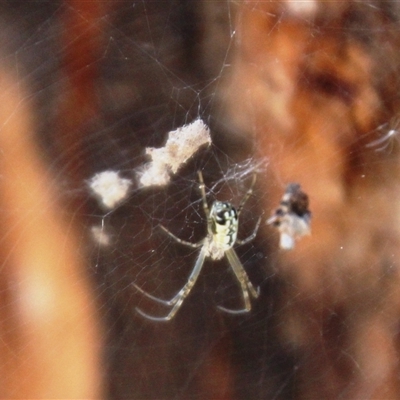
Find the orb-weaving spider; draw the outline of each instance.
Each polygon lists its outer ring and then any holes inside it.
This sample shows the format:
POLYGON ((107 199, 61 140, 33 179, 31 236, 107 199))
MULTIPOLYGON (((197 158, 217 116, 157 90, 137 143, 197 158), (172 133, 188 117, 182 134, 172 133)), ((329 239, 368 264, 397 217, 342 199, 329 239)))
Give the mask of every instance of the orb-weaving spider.
POLYGON ((242 291, 244 303, 244 308, 239 310, 233 310, 220 306, 217 308, 228 313, 237 314, 251 311, 250 295, 255 299, 259 296, 259 288, 256 290, 250 281, 246 272, 233 247, 236 244, 242 245, 247 243, 254 239, 260 224, 261 219, 260 217, 252 234, 244 240, 237 239, 238 227, 239 222, 238 218, 247 200, 251 196, 256 179, 256 175, 254 173, 252 183, 249 189, 243 198, 237 210, 232 204, 228 202, 214 201, 210 210, 206 199, 205 186, 201 171, 198 172, 204 212, 207 219, 207 235, 204 239, 197 243, 188 242, 177 237, 163 226, 160 226, 167 234, 183 245, 195 248, 201 247, 197 260, 187 282, 179 292, 170 300, 166 301, 153 296, 134 284, 135 288, 147 297, 166 306, 173 306, 167 317, 154 317, 144 313, 141 309, 136 308, 137 312, 146 318, 156 321, 167 321, 173 318, 194 286, 203 266, 206 256, 214 260, 219 260, 226 256, 230 265, 240 284, 242 291))

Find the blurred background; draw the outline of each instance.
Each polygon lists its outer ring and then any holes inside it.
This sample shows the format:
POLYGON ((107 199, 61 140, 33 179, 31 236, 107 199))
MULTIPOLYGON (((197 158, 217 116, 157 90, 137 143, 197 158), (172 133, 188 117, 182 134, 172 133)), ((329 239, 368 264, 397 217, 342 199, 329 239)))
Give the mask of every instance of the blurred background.
POLYGON ((390 1, 195 1, 186 0, 96 1, 34 1, 0 1, 0 215, 2 230, 0 252, 0 398, 207 399, 392 399, 400 397, 400 281, 399 276, 400 230, 399 137, 400 5, 390 1), (194 243, 206 237, 206 225, 196 171, 203 171, 209 205, 216 198, 238 205, 251 184, 252 170, 257 170, 257 184, 240 217, 239 238, 248 237, 261 216, 260 230, 253 241, 236 249, 252 283, 261 289, 248 314, 231 315, 218 311, 217 307, 242 308, 241 290, 226 260, 206 260, 199 280, 175 317, 169 322, 153 322, 136 313, 136 307, 153 316, 166 316, 170 309, 145 297, 133 284, 161 299, 170 299, 185 285, 199 252, 176 242, 158 227, 162 224, 177 236, 194 243), (212 145, 201 147, 163 187, 141 188, 137 176, 149 160, 145 148, 164 146, 169 132, 200 118, 210 127, 212 145), (298 240, 290 251, 279 249, 279 232, 265 223, 278 206, 288 183, 298 182, 310 198, 311 235, 298 240), (105 208, 90 188, 94 174, 110 170, 129 181, 129 191, 117 205, 105 208))

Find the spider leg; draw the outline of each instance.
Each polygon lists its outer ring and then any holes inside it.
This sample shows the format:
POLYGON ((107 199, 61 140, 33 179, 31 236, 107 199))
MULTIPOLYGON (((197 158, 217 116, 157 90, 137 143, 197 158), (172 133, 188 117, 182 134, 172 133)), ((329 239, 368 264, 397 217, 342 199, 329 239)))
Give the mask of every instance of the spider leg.
MULTIPOLYGON (((237 310, 233 310, 222 306, 217 306, 218 309, 224 312, 231 314, 243 314, 249 312, 251 309, 251 305, 249 304, 245 306, 245 308, 237 310)), ((243 295, 245 302, 246 303, 250 303, 249 300, 249 294, 247 290, 246 286, 241 284, 243 295)))
POLYGON ((253 188, 255 184, 257 176, 255 172, 253 173, 253 177, 251 185, 247 192, 242 199, 237 209, 238 216, 239 216, 245 204, 253 192, 253 188))
POLYGON ((250 294, 254 299, 258 298, 259 294, 259 287, 255 288, 249 279, 247 274, 234 249, 232 248, 225 253, 232 268, 239 281, 239 282, 244 281, 248 290, 249 290, 250 294))
POLYGON ((209 207, 207 202, 205 189, 205 185, 202 173, 199 169, 198 174, 198 176, 200 184, 200 191, 201 191, 203 207, 206 218, 209 219, 209 207))
MULTIPOLYGON (((179 295, 173 296, 175 297, 170 300, 164 300, 152 295, 144 290, 134 283, 131 284, 141 293, 152 300, 164 305, 169 306, 173 306, 177 302, 176 297, 179 295)), ((191 247, 196 248, 200 247, 203 243, 203 241, 197 243, 193 243, 185 241, 181 239, 176 236, 166 228, 164 226, 160 225, 160 226, 167 234, 173 238, 178 242, 184 245, 191 247)))
POLYGON ((148 314, 144 312, 140 309, 137 306, 136 309, 137 313, 141 315, 143 317, 150 320, 155 321, 167 321, 169 320, 164 317, 155 317, 148 314))
POLYGON ((242 240, 238 239, 236 239, 236 243, 239 245, 243 245, 248 243, 252 241, 256 236, 261 222, 261 218, 260 216, 255 227, 252 234, 248 237, 242 240))
POLYGON ((242 265, 234 249, 232 248, 225 252, 227 259, 241 286, 245 308, 238 310, 234 310, 228 309, 224 307, 218 306, 218 309, 228 313, 234 314, 238 314, 248 312, 251 310, 250 298, 249 293, 253 298, 257 298, 259 295, 259 288, 256 290, 250 281, 247 274, 242 265))
POLYGON ((175 304, 174 299, 174 298, 170 300, 164 300, 150 294, 142 289, 137 285, 134 283, 131 284, 141 293, 145 296, 159 303, 163 304, 167 306, 171 306, 175 304))
MULTIPOLYGON (((163 317, 154 317, 149 315, 145 313, 140 309, 136 307, 136 311, 144 317, 151 320, 156 321, 168 321, 172 319, 180 308, 185 298, 189 295, 197 280, 203 267, 206 255, 206 249, 207 248, 203 247, 200 252, 193 269, 189 277, 187 282, 179 292, 170 300, 168 305, 173 305, 172 309, 167 316, 163 317)), ((160 299, 158 299, 153 296, 149 295, 148 297, 160 302, 160 299)), ((147 295, 142 289, 141 292, 147 295)))
POLYGON ((179 243, 189 247, 196 248, 200 247, 203 243, 203 240, 199 242, 195 243, 192 243, 181 239, 175 235, 170 231, 162 225, 159 225, 161 229, 165 231, 165 232, 179 243))

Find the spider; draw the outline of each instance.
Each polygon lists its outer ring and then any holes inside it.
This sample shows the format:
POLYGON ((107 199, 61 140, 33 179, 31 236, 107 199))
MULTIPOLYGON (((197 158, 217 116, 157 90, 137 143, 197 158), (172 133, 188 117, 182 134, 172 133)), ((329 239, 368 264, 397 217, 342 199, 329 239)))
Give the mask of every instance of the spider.
POLYGON ((199 276, 206 258, 209 257, 213 260, 219 260, 226 256, 231 267, 241 287, 244 304, 244 309, 233 310, 220 306, 217 307, 222 311, 233 314, 238 314, 248 312, 251 310, 250 296, 255 299, 259 297, 259 288, 255 289, 248 276, 242 264, 233 247, 236 244, 243 245, 250 242, 255 238, 260 224, 261 218, 260 217, 251 235, 243 240, 237 239, 239 223, 239 217, 244 205, 253 192, 253 188, 256 180, 256 174, 253 175, 253 179, 249 189, 242 199, 237 209, 229 202, 214 201, 210 210, 207 202, 204 182, 202 173, 198 170, 199 185, 202 197, 203 208, 207 221, 207 235, 204 239, 197 243, 188 242, 179 238, 162 225, 159 226, 177 242, 186 246, 194 248, 201 248, 197 259, 187 282, 177 294, 169 301, 163 300, 148 293, 135 284, 133 284, 136 289, 148 298, 172 308, 166 317, 156 317, 148 315, 140 309, 136 307, 136 311, 144 317, 154 321, 169 321, 175 316, 186 298, 190 293, 196 282, 199 276))

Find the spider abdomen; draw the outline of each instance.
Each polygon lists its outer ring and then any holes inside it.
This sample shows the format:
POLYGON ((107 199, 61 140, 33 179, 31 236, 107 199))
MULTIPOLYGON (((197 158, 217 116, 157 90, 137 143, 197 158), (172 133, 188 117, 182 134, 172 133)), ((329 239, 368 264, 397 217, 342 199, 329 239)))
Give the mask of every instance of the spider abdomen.
POLYGON ((233 247, 237 239, 238 225, 238 217, 237 212, 231 203, 225 202, 215 201, 210 211, 209 222, 208 228, 211 242, 209 255, 214 259, 219 259, 223 258, 225 251, 233 247))

